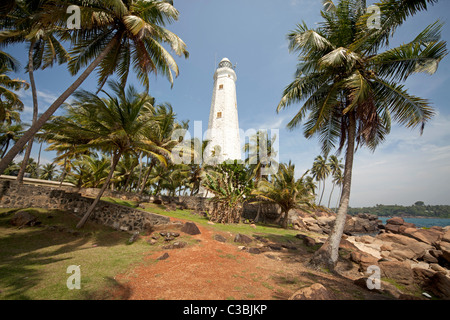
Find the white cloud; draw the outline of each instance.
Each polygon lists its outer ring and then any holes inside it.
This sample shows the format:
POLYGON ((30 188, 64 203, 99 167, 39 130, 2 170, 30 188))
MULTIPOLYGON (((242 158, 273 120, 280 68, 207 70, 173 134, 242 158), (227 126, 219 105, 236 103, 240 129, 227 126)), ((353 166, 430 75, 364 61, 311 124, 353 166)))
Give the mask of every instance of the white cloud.
POLYGON ((44 102, 49 105, 53 103, 58 97, 58 96, 52 93, 46 92, 47 91, 38 90, 37 92, 38 100, 44 102))

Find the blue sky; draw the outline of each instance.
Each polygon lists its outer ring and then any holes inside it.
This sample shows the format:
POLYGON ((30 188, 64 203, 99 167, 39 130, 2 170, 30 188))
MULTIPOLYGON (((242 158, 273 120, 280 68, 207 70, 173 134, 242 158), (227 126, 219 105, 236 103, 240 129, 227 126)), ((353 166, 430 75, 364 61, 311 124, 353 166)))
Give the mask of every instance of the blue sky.
MULTIPOLYGON (((321 0, 188 0, 175 0, 174 5, 180 12, 180 20, 167 27, 186 42, 190 55, 189 59, 177 58, 180 74, 171 90, 169 81, 161 76, 152 77, 150 92, 159 102, 171 102, 180 120, 190 120, 191 126, 196 121, 203 121, 203 130, 207 129, 213 82, 213 75, 218 62, 225 56, 237 65, 237 92, 240 126, 244 131, 250 129, 279 129, 280 162, 294 161, 299 176, 311 166, 315 157, 321 153, 317 140, 305 140, 300 129, 291 132, 284 128, 300 106, 294 106, 278 115, 275 110, 284 88, 293 80, 296 64, 296 56, 288 51, 287 33, 304 20, 310 28, 320 21, 321 0)), ((420 137, 419 132, 394 126, 388 140, 373 153, 364 149, 358 150, 355 159, 350 206, 369 206, 381 203, 410 205, 419 200, 429 204, 450 204, 450 106, 450 56, 440 64, 438 72, 434 75, 414 75, 405 83, 410 93, 431 100, 438 114, 426 128, 424 135, 420 137)), ((448 41, 450 33, 450 1, 442 0, 425 12, 419 13, 408 21, 398 32, 393 43, 398 44, 411 40, 429 24, 438 19, 446 22, 443 32, 443 38, 448 41)), ((40 112, 44 111, 53 101, 74 79, 66 70, 64 65, 35 73, 39 94, 40 112)), ((26 65, 26 46, 15 46, 5 49, 26 65)), ((31 94, 29 90, 21 94, 26 105, 23 120, 30 120, 32 107, 31 94)), ((82 86, 85 90, 96 90, 96 75, 92 74, 82 86)), ((42 156, 44 162, 51 162, 54 154, 47 153, 42 156)), ((27 74, 21 73, 16 76, 27 80, 27 74)), ((326 199, 331 188, 330 182, 326 191, 326 199)), ((134 79, 130 78, 130 83, 140 86, 134 79)), ((33 156, 36 157, 38 147, 34 147, 33 156)))

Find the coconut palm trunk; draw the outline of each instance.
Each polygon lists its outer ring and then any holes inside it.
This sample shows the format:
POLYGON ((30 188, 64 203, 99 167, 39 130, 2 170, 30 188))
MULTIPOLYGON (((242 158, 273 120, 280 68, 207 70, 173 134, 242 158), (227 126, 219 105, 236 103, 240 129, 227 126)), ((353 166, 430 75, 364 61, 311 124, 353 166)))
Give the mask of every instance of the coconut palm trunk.
POLYGON ((281 224, 284 229, 287 229, 288 225, 288 222, 289 210, 284 210, 284 215, 282 219, 281 224))
POLYGON ((355 146, 356 126, 356 120, 354 111, 349 112, 349 119, 348 138, 345 163, 343 187, 340 201, 340 205, 337 214, 333 230, 329 238, 319 250, 314 255, 310 262, 310 266, 327 266, 330 270, 334 270, 339 256, 338 252, 346 220, 350 197, 352 174, 353 162, 355 146))
POLYGON ((121 37, 121 33, 117 33, 116 35, 105 48, 77 79, 74 82, 71 86, 58 97, 55 101, 30 128, 14 145, 2 159, 0 162, 0 174, 2 174, 7 167, 13 160, 17 154, 21 151, 27 142, 34 137, 34 136, 50 118, 54 113, 64 102, 67 98, 75 92, 75 91, 101 62, 114 47, 119 44, 119 38, 121 37))
POLYGON ((322 181, 323 187, 321 191, 321 196, 319 201, 319 205, 320 207, 321 203, 324 193, 326 185, 325 184, 325 177, 322 181))
MULTIPOLYGON (((31 90, 32 90, 33 108, 32 125, 36 123, 38 114, 38 107, 37 92, 34 74, 33 55, 33 51, 36 41, 37 40, 33 40, 30 44, 28 55, 28 70, 30 82, 31 90)), ((22 165, 20 169, 16 180, 18 184, 23 184, 23 179, 26 169, 31 154, 34 138, 34 134, 29 141, 26 150, 22 163, 22 165)))
POLYGON ((156 163, 154 159, 152 159, 150 163, 150 165, 145 175, 141 185, 140 188, 139 195, 142 195, 144 191, 145 187, 150 176, 152 170, 156 163))
POLYGON ((334 191, 335 185, 335 183, 333 183, 332 186, 332 190, 331 190, 329 198, 327 207, 330 208, 331 199, 334 191))
POLYGON ((59 187, 61 188, 67 173, 67 157, 64 158, 63 170, 62 174, 61 174, 59 187))
POLYGON ((116 151, 118 152, 114 154, 111 169, 107 178, 104 184, 100 190, 96 198, 80 221, 79 222, 76 227, 77 228, 82 228, 85 224, 86 222, 92 214, 94 209, 100 200, 104 192, 108 187, 114 173, 114 171, 119 161, 121 156, 121 151, 116 151))

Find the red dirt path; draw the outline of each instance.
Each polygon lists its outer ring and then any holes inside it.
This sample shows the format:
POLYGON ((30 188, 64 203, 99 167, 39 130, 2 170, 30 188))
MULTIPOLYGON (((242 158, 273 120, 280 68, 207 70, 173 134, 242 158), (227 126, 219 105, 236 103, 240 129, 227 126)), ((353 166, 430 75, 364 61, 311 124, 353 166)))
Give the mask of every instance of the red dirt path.
POLYGON ((253 299, 272 299, 273 292, 270 283, 270 265, 274 263, 268 258, 262 255, 253 255, 239 250, 235 245, 219 242, 213 239, 213 235, 217 233, 205 227, 198 226, 202 234, 191 236, 200 242, 182 249, 163 250, 146 257, 147 261, 153 261, 166 252, 170 255, 168 259, 151 263, 145 263, 137 267, 126 275, 116 276, 116 280, 130 289, 128 299, 139 299, 151 300, 156 299, 179 300, 191 299, 198 300, 253 299))
MULTIPOLYGON (((117 285, 113 295, 116 299, 145 300, 218 300, 237 299, 241 300, 255 299, 259 300, 286 299, 301 287, 319 282, 334 291, 339 299, 350 299, 361 298, 367 294, 353 284, 351 280, 343 277, 337 277, 321 272, 314 272, 304 267, 302 262, 308 260, 308 252, 302 248, 294 253, 280 252, 268 252, 277 259, 271 259, 265 254, 252 254, 238 249, 236 245, 220 242, 213 239, 214 234, 219 233, 211 228, 198 225, 202 234, 190 236, 199 243, 191 244, 185 248, 168 250, 162 249, 146 256, 143 262, 126 273, 115 276, 117 285), (167 251, 169 258, 158 262, 157 259, 167 251)), ((220 233, 229 239, 231 234, 220 233)))

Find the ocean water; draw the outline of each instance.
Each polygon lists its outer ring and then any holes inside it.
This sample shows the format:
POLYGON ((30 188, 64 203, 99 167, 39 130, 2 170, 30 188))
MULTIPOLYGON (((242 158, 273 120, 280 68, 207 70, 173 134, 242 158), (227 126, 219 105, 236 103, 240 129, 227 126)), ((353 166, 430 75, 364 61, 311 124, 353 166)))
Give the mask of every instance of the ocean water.
MULTIPOLYGON (((423 227, 429 228, 435 226, 443 227, 450 226, 450 219, 434 218, 403 218, 405 222, 412 223, 416 225, 416 227, 421 228, 425 228, 423 227)), ((390 220, 390 217, 379 217, 379 221, 380 219, 384 225, 389 218, 390 220)))

